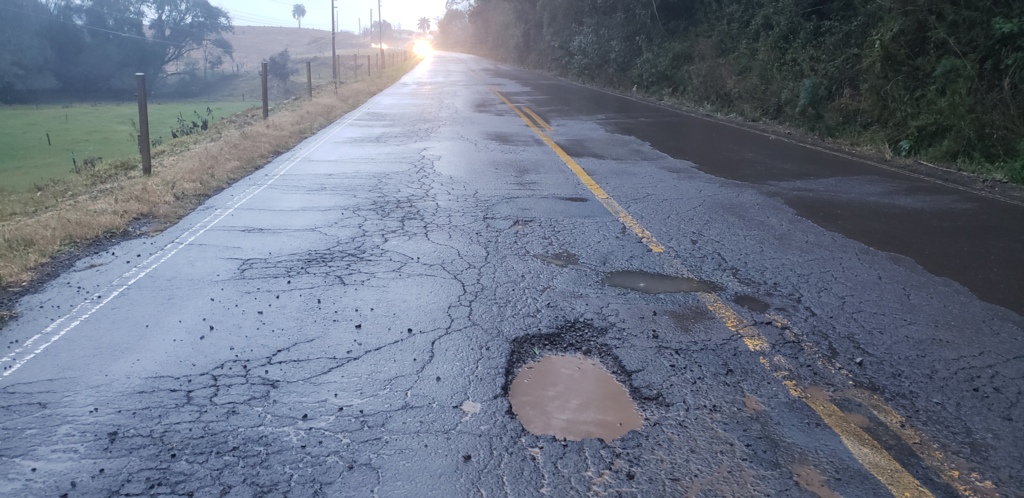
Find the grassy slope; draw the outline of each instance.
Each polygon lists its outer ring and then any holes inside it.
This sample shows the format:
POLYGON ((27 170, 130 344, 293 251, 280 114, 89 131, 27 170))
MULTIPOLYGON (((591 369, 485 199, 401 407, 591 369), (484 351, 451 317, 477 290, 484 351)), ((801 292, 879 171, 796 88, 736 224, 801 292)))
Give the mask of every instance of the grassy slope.
MULTIPOLYGON (((226 67, 236 63, 244 64, 246 70, 255 70, 264 59, 287 48, 292 58, 325 57, 329 59, 331 51, 331 33, 327 31, 304 28, 244 26, 236 26, 233 33, 226 36, 235 49, 234 60, 226 61, 226 67)), ((358 42, 352 35, 338 32, 336 42, 338 53, 350 54, 355 52, 354 43, 358 42)), ((365 54, 370 51, 368 46, 359 52, 365 54)))
MULTIPOLYGON (((58 105, 36 106, 0 106, 0 192, 30 191, 35 184, 43 184, 52 179, 72 176, 72 152, 79 163, 87 157, 102 157, 105 162, 137 156, 137 148, 131 123, 138 120, 136 105, 129 95, 125 103, 83 103, 64 108, 58 105), (47 145, 46 133, 50 134, 52 146, 47 145)), ((286 89, 271 80, 270 100, 276 102, 304 92, 306 78, 304 60, 312 58, 314 86, 324 84, 332 79, 330 60, 330 31, 279 27, 238 26, 229 38, 235 49, 234 60, 226 63, 225 72, 230 73, 235 62, 244 66, 236 76, 212 83, 201 101, 169 101, 156 97, 151 99, 149 112, 151 137, 168 139, 179 112, 188 120, 194 119, 193 110, 203 115, 208 105, 212 110, 215 119, 220 119, 259 104, 259 66, 261 61, 285 48, 289 49, 297 71, 286 89)), ((361 76, 365 75, 365 55, 377 53, 368 49, 346 48, 357 42, 352 35, 338 33, 338 54, 342 55, 342 80, 352 80, 351 54, 360 52, 361 76)))
MULTIPOLYGON (((135 104, 102 103, 75 105, 67 109, 57 105, 38 106, 7 106, 0 109, 0 180, 0 191, 25 190, 50 179, 70 175, 72 168, 72 153, 79 163, 87 157, 101 157, 107 160, 138 155, 132 123, 138 121, 138 110, 135 104), (50 134, 52 146, 47 144, 46 133, 50 134)), ((194 110, 205 116, 207 106, 212 109, 215 120, 252 107, 254 102, 181 102, 153 103, 149 108, 151 137, 171 139, 170 129, 176 125, 176 119, 180 113, 188 120, 195 119, 194 110)))

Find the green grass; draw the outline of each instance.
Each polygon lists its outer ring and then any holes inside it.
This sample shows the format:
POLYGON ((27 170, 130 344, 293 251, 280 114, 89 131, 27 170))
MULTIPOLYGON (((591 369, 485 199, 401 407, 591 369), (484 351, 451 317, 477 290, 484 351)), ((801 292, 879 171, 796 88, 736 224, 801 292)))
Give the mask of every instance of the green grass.
MULTIPOLYGON (((84 103, 65 108, 59 105, 21 105, 0 107, 0 191, 24 191, 53 179, 73 175, 72 153, 81 166, 83 160, 90 157, 102 157, 105 163, 120 158, 137 157, 138 151, 132 123, 138 121, 137 104, 132 103, 84 103), (47 132, 53 145, 47 144, 47 132)), ((214 121, 259 104, 247 97, 247 101, 220 102, 186 101, 167 102, 151 101, 149 106, 150 132, 153 139, 171 140, 171 128, 176 126, 179 113, 187 120, 195 119, 194 110, 205 116, 207 107, 212 108, 214 121)))

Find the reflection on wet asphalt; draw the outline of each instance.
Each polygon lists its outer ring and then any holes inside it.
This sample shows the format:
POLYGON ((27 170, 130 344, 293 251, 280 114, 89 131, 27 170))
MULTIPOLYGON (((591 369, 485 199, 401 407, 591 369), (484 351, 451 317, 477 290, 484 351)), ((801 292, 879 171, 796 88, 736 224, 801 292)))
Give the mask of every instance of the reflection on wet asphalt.
POLYGON ((689 292, 694 293, 699 292, 708 293, 720 290, 715 284, 686 277, 679 277, 640 271, 614 271, 604 275, 602 281, 605 285, 633 290, 650 294, 675 293, 689 292))
POLYGON ((874 441, 931 496, 1024 495, 1023 320, 1006 297, 1022 295, 1016 268, 1000 268, 1023 234, 1020 211, 961 191, 839 160, 827 154, 464 54, 436 54, 372 102, 213 198, 166 232, 120 244, 90 258, 19 304, 19 314, 0 331, 0 496, 794 496, 879 497, 893 493, 850 449, 850 432, 874 441), (551 136, 602 189, 666 247, 654 254, 491 89, 549 122, 551 136), (948 224, 975 218, 990 230, 969 229, 947 241, 929 234, 941 224, 921 222, 922 213, 948 224), (824 406, 850 430, 841 437, 816 410, 824 406), (959 245, 976 266, 934 270, 957 259, 959 245), (1004 216, 973 216, 981 208, 1004 216))
POLYGON ((562 251, 549 255, 543 254, 534 254, 533 256, 539 260, 549 264, 561 267, 565 267, 577 265, 580 263, 579 257, 577 255, 567 251, 562 251))

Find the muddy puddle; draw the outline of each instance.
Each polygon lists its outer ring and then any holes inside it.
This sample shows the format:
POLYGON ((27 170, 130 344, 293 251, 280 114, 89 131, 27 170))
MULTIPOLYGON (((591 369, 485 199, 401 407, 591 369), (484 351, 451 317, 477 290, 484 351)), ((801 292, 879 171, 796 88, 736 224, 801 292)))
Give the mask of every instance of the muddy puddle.
POLYGON ((688 278, 638 271, 616 271, 605 274, 602 281, 605 285, 652 294, 692 292, 691 293, 705 292, 709 293, 721 290, 715 283, 688 278))
POLYGON ((548 255, 544 254, 534 254, 533 257, 545 263, 561 267, 565 267, 577 265, 580 263, 579 255, 566 251, 562 251, 560 252, 548 255))
POLYGON ((580 356, 551 355, 523 366, 511 384, 509 394, 512 410, 528 432, 535 435, 550 435, 563 440, 579 441, 584 439, 599 438, 609 442, 643 426, 643 419, 626 389, 615 377, 596 360, 580 356))

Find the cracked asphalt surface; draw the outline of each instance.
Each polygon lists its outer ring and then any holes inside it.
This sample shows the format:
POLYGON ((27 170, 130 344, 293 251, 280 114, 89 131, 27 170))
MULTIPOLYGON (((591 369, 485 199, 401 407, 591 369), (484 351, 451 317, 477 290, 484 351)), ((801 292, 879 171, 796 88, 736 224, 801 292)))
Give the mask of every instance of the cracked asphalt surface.
POLYGON ((1024 207, 467 55, 437 54, 366 105, 206 203, 179 224, 154 237, 126 241, 88 259, 19 303, 20 315, 0 331, 4 356, 0 388, 0 496, 670 496, 885 496, 891 490, 861 464, 834 429, 789 389, 694 293, 649 294, 603 284, 606 273, 628 271, 693 276, 707 282, 793 366, 787 378, 838 407, 934 496, 1024 496, 1024 319, 1024 207), (527 433, 512 415, 505 391, 516 368, 545 353, 585 354, 598 359, 629 389, 646 425, 609 444, 596 440, 566 442, 527 433), (564 163, 491 91, 492 87, 553 125, 549 135, 668 249, 655 254, 602 206, 564 163), (952 475, 969 477, 976 486, 958 487, 952 475), (467 400, 481 405, 476 414, 459 409, 467 400))

